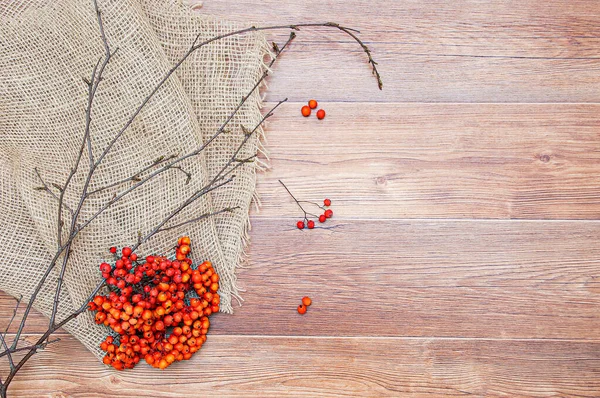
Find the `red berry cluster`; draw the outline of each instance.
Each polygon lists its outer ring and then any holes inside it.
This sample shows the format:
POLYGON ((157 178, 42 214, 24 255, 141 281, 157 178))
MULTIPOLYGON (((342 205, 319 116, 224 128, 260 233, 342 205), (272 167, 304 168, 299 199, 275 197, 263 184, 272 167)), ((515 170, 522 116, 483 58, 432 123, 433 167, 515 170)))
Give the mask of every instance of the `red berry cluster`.
MULTIPOLYGON (((331 205, 331 199, 324 199, 324 207, 312 202, 302 201, 300 202, 310 203, 315 205, 325 211, 317 217, 320 223, 324 223, 327 219, 333 217, 333 210, 326 208, 331 205)), ((310 213, 305 213, 305 219, 298 221, 296 225, 298 229, 303 229, 306 227, 309 229, 313 229, 315 226, 315 222, 308 219, 308 215, 313 215, 310 213)))
MULTIPOLYGON (((113 268, 107 263, 100 264, 100 270, 111 290, 108 295, 97 295, 89 304, 89 309, 96 312, 95 318, 96 323, 108 326, 119 335, 116 339, 109 335, 99 346, 106 354, 102 361, 118 370, 133 368, 142 358, 153 367, 164 369, 174 362, 189 359, 205 342, 210 323, 208 317, 219 310, 220 298, 217 292, 219 287, 219 277, 209 262, 205 262, 195 269, 192 268, 192 262, 188 257, 190 250, 190 238, 183 237, 178 240, 175 261, 162 256, 147 256, 144 262, 138 262, 136 254, 128 247, 122 248, 122 257, 116 260, 113 268), (189 297, 193 290, 198 297, 189 297)), ((110 248, 111 252, 116 253, 116 248, 110 248)))
MULTIPOLYGON (((313 99, 309 100, 308 105, 306 105, 301 108, 301 112, 304 117, 306 117, 310 116, 311 112, 312 109, 316 109, 318 105, 317 101, 313 99)), ((326 114, 324 109, 319 109, 316 114, 317 118, 320 120, 324 119, 326 114)))

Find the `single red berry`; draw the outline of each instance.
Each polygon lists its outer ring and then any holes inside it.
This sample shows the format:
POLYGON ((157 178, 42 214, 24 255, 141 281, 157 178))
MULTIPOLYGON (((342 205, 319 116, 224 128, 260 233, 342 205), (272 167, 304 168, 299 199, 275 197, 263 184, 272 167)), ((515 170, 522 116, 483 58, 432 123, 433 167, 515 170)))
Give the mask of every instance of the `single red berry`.
POLYGON ((313 229, 315 225, 314 221, 313 220, 309 220, 307 224, 308 229, 313 229))
POLYGON ((325 199, 324 201, 324 205, 326 206, 330 206, 331 204, 331 200, 329 199, 325 199))
POLYGON ((304 117, 306 117, 310 116, 311 112, 311 108, 308 106, 304 106, 301 108, 301 112, 304 117))
POLYGON ((324 110, 323 109, 319 109, 321 110, 318 110, 316 115, 319 120, 324 119, 326 114, 324 110))
POLYGON ((322 223, 326 221, 326 216, 323 214, 319 216, 319 221, 322 223))
POLYGON ((317 108, 318 104, 316 100, 312 99, 310 100, 309 100, 308 104, 311 109, 313 109, 317 108))
POLYGON ((109 252, 115 254, 117 252, 117 248, 113 246, 114 247, 110 247, 109 252))
POLYGON ((132 253, 130 257, 130 258, 132 261, 136 261, 137 259, 137 254, 133 253, 132 253))
POLYGON ((296 225, 297 225, 298 229, 304 229, 305 225, 303 221, 298 221, 296 225))
POLYGON ((128 257, 130 256, 132 252, 131 248, 127 247, 124 247, 122 250, 122 254, 124 257, 128 257))
POLYGON ((326 210, 324 214, 327 218, 331 218, 333 215, 333 211, 331 209, 327 209, 329 210, 326 210))
POLYGON ((302 304, 298 306, 297 310, 299 314, 305 314, 307 309, 307 307, 303 304, 302 304))
POLYGON ((109 273, 111 271, 111 267, 110 265, 106 263, 102 263, 100 266, 100 269, 102 273, 109 273))

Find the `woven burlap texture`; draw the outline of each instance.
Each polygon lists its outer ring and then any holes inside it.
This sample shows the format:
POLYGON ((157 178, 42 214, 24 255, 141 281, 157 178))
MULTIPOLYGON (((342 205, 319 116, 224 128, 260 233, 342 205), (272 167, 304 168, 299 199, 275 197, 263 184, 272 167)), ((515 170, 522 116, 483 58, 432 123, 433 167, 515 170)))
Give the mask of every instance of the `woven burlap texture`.
MULTIPOLYGON (((272 56, 268 45, 262 36, 251 35, 233 36, 209 44, 193 54, 176 72, 192 105, 205 141, 211 138, 241 101, 261 78, 265 70, 264 55, 272 56), (223 58, 227 59, 226 68, 223 67, 223 58)), ((256 171, 267 167, 258 158, 255 163, 245 164, 235 171, 236 179, 211 195, 215 209, 239 207, 240 211, 215 215, 214 220, 226 263, 239 264, 244 260, 244 249, 248 242, 249 221, 248 212, 252 199, 258 206, 259 198, 255 195, 256 171)), ((189 48, 189 38, 199 34, 198 41, 202 42, 215 36, 242 29, 249 26, 204 16, 199 17, 177 3, 148 0, 141 0, 149 22, 154 30, 169 61, 175 64, 189 48)), ((262 116, 260 110, 262 103, 259 90, 254 90, 240 110, 227 126, 228 133, 220 135, 206 150, 206 165, 209 178, 213 178, 223 167, 228 159, 239 146, 242 139, 242 125, 249 130, 259 127, 236 156, 242 159, 264 152, 261 142, 264 131, 260 123, 262 116)), ((237 288, 234 282, 231 293, 237 296, 237 288)), ((235 273, 231 277, 235 281, 235 273)))
MULTIPOLYGON (((84 129, 87 88, 82 78, 90 75, 103 50, 92 0, 70 0, 44 5, 35 0, 29 0, 0 10, 0 158, 0 289, 27 301, 57 249, 57 201, 46 192, 35 189, 41 185, 36 173, 36 168, 47 183, 61 184, 68 174, 78 154, 84 129)), ((160 156, 181 155, 197 148, 211 136, 263 73, 268 50, 264 36, 253 34, 216 42, 198 52, 157 92, 97 170, 92 181, 90 191, 128 177, 160 156)), ((119 49, 107 68, 95 99, 91 131, 94 152, 99 154, 152 89, 200 33, 202 39, 235 30, 235 25, 209 17, 196 15, 180 4, 146 0, 99 0, 110 47, 119 49)), ((98 263, 107 259, 107 247, 135 243, 139 232, 147 232, 195 191, 202 187, 226 162, 243 136, 240 126, 254 127, 260 120, 261 97, 256 92, 247 102, 229 128, 230 132, 211 144, 202 155, 185 161, 181 166, 193 175, 189 184, 184 173, 172 170, 144 185, 112 206, 78 235, 68 266, 57 319, 64 317, 82 304, 99 281, 98 263)), ((256 164, 248 164, 236 170, 234 183, 204 196, 174 219, 173 224, 225 207, 240 206, 238 210, 159 234, 140 248, 140 253, 161 252, 173 246, 177 236, 185 234, 192 236, 194 260, 211 260, 221 276, 222 311, 232 312, 231 298, 236 295, 235 270, 241 261, 248 226, 248 209, 254 193, 256 164)), ((86 347, 100 357, 98 344, 108 331, 94 323, 92 314, 85 313, 66 326, 86 347)), ((65 203, 73 209, 77 206, 87 171, 88 158, 86 153, 65 197, 65 203)), ((50 315, 58 273, 55 269, 36 301, 35 308, 50 315)), ((123 188, 112 188, 90 197, 82 209, 81 218, 85 220, 123 188)), ((250 156, 259 150, 260 131, 239 156, 250 156)))

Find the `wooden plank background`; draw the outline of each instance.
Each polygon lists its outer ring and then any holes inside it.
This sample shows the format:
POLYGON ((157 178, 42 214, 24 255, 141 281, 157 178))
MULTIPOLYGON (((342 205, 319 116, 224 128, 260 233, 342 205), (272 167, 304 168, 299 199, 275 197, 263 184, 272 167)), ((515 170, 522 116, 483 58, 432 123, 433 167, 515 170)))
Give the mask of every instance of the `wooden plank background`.
MULTIPOLYGON (((140 365, 132 372, 116 373, 105 368, 76 341, 61 331, 62 340, 32 359, 11 387, 14 396, 74 397, 293 396, 321 397, 338 396, 600 396, 600 217, 600 4, 595 0, 508 0, 480 1, 365 0, 294 1, 206 0, 201 12, 265 24, 331 20, 359 28, 381 66, 385 91, 379 92, 359 49, 340 33, 323 30, 302 32, 279 62, 268 86, 267 101, 290 97, 269 123, 268 140, 272 169, 261 177, 258 188, 264 207, 254 215, 249 265, 238 274, 246 302, 232 316, 217 314, 206 346, 189 363, 177 364, 164 373, 140 365), (293 227, 299 213, 276 180, 283 179, 298 196, 311 201, 331 197, 335 215, 325 228, 306 233, 293 227), (317 98, 329 114, 324 121, 301 118, 299 108, 309 98, 317 98), (315 303, 303 318, 294 311, 300 297, 309 294, 315 303)), ((0 294, 0 330, 7 323, 15 300, 0 294)), ((28 340, 42 332, 47 321, 37 313, 30 319, 28 340)), ((271 39, 281 41, 286 36, 274 34, 271 39)))

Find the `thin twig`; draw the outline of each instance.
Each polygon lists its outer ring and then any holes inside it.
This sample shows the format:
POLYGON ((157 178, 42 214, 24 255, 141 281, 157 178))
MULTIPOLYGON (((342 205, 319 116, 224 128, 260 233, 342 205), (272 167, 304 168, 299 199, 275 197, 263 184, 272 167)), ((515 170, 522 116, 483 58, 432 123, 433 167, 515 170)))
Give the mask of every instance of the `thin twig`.
POLYGON ((29 359, 32 356, 36 353, 39 346, 42 345, 48 344, 47 340, 50 335, 70 321, 75 318, 87 309, 88 304, 104 285, 105 281, 103 280, 93 291, 83 305, 69 316, 59 323, 49 328, 38 340, 19 362, 15 366, 15 367, 9 374, 3 384, 4 389, 6 389, 16 374, 29 359))
POLYGON ((15 366, 14 362, 12 356, 12 355, 9 349, 4 335, 0 334, 0 337, 1 343, 7 353, 9 364, 12 373, 13 370, 14 372, 15 366))
POLYGON ((6 327, 4 334, 4 338, 6 338, 6 337, 14 319, 15 318, 19 308, 22 301, 22 294, 17 300, 17 302, 14 309, 13 308, 13 313, 6 327))
POLYGON ((172 159, 177 158, 176 154, 168 156, 162 156, 153 161, 152 164, 147 166, 130 176, 121 180, 108 184, 107 185, 88 192, 87 196, 91 196, 102 191, 124 184, 128 182, 137 182, 141 181, 141 175, 144 173, 160 164, 172 159))
POLYGON ((221 210, 210 213, 206 213, 200 216, 168 227, 164 227, 157 230, 156 233, 158 233, 178 228, 182 226, 196 222, 225 212, 233 212, 231 211, 241 208, 238 206, 233 207, 229 207, 221 209, 221 210))
POLYGON ((304 213, 304 221, 308 221, 308 215, 318 218, 320 217, 312 213, 307 212, 301 204, 303 202, 307 202, 305 201, 300 201, 296 199, 296 198, 291 192, 285 184, 280 180, 278 180, 280 183, 286 190, 290 196, 291 196, 298 206, 304 213))
POLYGON ((227 184, 233 180, 233 177, 223 182, 215 185, 208 185, 204 187, 197 191, 176 208, 168 215, 149 233, 138 240, 137 244, 131 247, 132 251, 136 251, 139 246, 147 241, 160 231, 165 224, 195 201, 206 194, 223 186, 227 184))
POLYGON ((145 106, 154 95, 189 56, 200 48, 214 42, 231 36, 242 35, 251 32, 271 30, 278 30, 289 29, 298 31, 302 27, 330 27, 335 28, 349 35, 359 43, 367 55, 374 73, 377 78, 380 90, 382 85, 379 73, 376 66, 378 64, 373 60, 369 48, 352 32, 355 30, 338 25, 337 23, 328 22, 324 23, 308 23, 285 25, 280 25, 261 27, 253 27, 242 29, 216 36, 198 44, 197 42, 201 34, 198 34, 192 45, 177 63, 171 68, 139 106, 121 129, 109 143, 105 149, 96 161, 96 165, 100 164, 103 159, 108 153, 119 139, 132 123, 145 106))
POLYGON ((61 341, 60 337, 55 339, 49 340, 44 342, 40 344, 24 346, 15 349, 5 350, 4 352, 0 353, 0 357, 6 356, 11 354, 13 353, 30 350, 35 348, 36 349, 43 349, 49 344, 55 343, 61 341))
POLYGON ((304 200, 299 200, 298 202, 302 203, 306 203, 311 204, 321 209, 322 210, 326 210, 328 209, 324 206, 318 204, 318 203, 310 201, 304 200))
MULTIPOLYGON (((93 155, 91 145, 91 131, 92 109, 96 92, 103 78, 103 74, 106 67, 109 63, 115 52, 111 53, 105 33, 100 9, 98 7, 97 0, 93 0, 101 37, 105 50, 104 61, 98 70, 96 78, 97 63, 94 68, 89 86, 88 97, 88 104, 86 110, 86 117, 84 137, 83 142, 87 144, 89 150, 90 166, 87 178, 84 184, 79 203, 72 218, 70 232, 70 236, 77 228, 78 217, 84 204, 94 171, 96 163, 93 162, 93 155)), ((54 326, 56 315, 58 311, 59 299, 70 254, 71 248, 71 241, 67 246, 64 253, 63 262, 59 275, 51 314, 49 322, 50 327, 54 326)), ((83 146, 78 155, 75 167, 64 186, 59 203, 59 217, 65 192, 73 175, 76 173, 83 150, 83 146)), ((59 248, 61 245, 61 231, 59 228, 58 238, 59 248)), ((60 218, 58 224, 62 226, 60 218)))
MULTIPOLYGON (((52 191, 44 180, 36 167, 34 170, 38 178, 42 184, 41 188, 40 186, 35 188, 36 190, 40 190, 48 192, 52 197, 59 201, 59 196, 58 196, 52 191)), ((74 211, 67 204, 63 204, 64 207, 73 215, 74 211)))
POLYGON ((72 167, 64 185, 60 188, 60 192, 58 208, 57 227, 57 245, 60 249, 62 245, 62 231, 63 223, 62 212, 65 194, 72 179, 77 172, 80 162, 81 161, 89 132, 89 128, 91 121, 91 109, 93 101, 93 87, 95 83, 97 69, 102 59, 99 59, 92 71, 91 78, 88 84, 88 89, 89 93, 88 98, 88 103, 86 109, 86 122, 84 138, 81 144, 74 166, 72 167))

